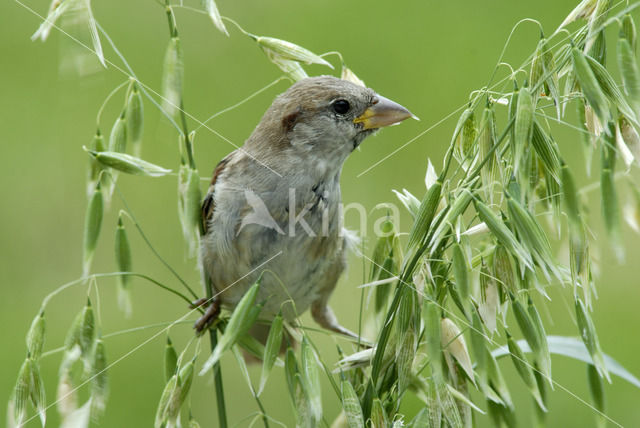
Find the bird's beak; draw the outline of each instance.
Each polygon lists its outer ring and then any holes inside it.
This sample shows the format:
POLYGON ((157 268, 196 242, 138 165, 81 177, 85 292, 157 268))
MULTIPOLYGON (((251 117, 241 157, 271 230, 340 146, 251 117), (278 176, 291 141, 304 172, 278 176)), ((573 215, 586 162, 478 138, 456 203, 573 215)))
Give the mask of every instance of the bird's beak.
POLYGON ((404 107, 380 95, 376 95, 373 105, 366 109, 363 114, 353 120, 354 123, 362 123, 364 129, 375 129, 396 124, 410 117, 414 117, 411 112, 404 107))

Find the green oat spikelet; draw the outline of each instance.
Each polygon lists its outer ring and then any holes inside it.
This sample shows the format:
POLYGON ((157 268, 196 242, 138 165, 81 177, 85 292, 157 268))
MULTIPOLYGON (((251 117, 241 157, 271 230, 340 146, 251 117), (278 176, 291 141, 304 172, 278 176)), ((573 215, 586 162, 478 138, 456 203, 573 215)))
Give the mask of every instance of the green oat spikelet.
POLYGON ((166 49, 163 66, 162 85, 162 107, 169 116, 176 117, 177 113, 182 109, 183 85, 184 79, 184 66, 183 53, 180 38, 175 34, 169 41, 166 49))
POLYGON ((156 177, 163 176, 169 174, 172 170, 166 169, 128 154, 114 151, 104 151, 98 152, 90 150, 85 147, 85 151, 92 157, 98 161, 103 167, 109 167, 121 172, 133 175, 156 177))
POLYGON ((283 318, 280 313, 273 319, 264 349, 262 370, 257 395, 261 394, 277 358, 282 345, 283 335, 283 318))
MULTIPOLYGON (((118 271, 123 272, 132 272, 132 261, 130 245, 126 231, 122 220, 123 216, 121 211, 118 219, 118 223, 116 228, 115 241, 115 258, 118 271)), ((131 277, 125 273, 118 276, 118 307, 124 312, 126 317, 130 317, 132 311, 131 294, 131 277)))
POLYGON ((350 428, 364 428, 364 418, 358 397, 353 387, 349 381, 345 379, 341 383, 341 393, 343 410, 346 416, 347 422, 347 426, 350 428))
POLYGON ((202 2, 206 11, 214 25, 217 29, 228 37, 229 34, 224 24, 219 11, 216 4, 214 0, 202 0, 202 2))
POLYGON ((171 340, 169 336, 167 338, 164 354, 164 378, 167 383, 171 377, 176 374, 178 357, 175 349, 171 340))
POLYGON ((99 238, 103 215, 104 208, 103 197, 100 183, 98 183, 89 201, 85 215, 83 247, 83 276, 87 276, 89 273, 93 257, 97 244, 99 238))
POLYGON ((575 298, 575 308, 578 327, 580 335, 589 353, 600 376, 605 378, 609 382, 611 382, 609 373, 606 367, 594 325, 582 300, 578 297, 575 298))
POLYGON ((126 104, 125 110, 126 126, 127 128, 126 133, 133 155, 140 158, 144 123, 144 108, 142 96, 138 88, 138 83, 134 80, 132 80, 130 85, 128 98, 126 104))
POLYGON ((223 353, 232 347, 240 337, 244 335, 254 323, 261 309, 261 304, 256 304, 256 300, 262 277, 260 277, 243 296, 236 306, 231 316, 223 334, 221 335, 215 348, 203 366, 199 373, 200 377, 210 370, 216 362, 218 362, 223 353))
POLYGON ((32 322, 26 336, 26 340, 27 350, 32 359, 36 361, 40 358, 44 346, 45 332, 45 327, 46 325, 44 315, 44 310, 41 310, 32 322))

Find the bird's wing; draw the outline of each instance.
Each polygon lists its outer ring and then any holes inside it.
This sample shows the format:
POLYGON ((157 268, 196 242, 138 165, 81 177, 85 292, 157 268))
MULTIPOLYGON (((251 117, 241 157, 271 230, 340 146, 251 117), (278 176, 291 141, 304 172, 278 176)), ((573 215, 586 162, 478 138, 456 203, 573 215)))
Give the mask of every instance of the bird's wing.
POLYGON ((213 216, 214 210, 215 209, 214 198, 215 184, 229 162, 231 157, 231 154, 224 158, 219 162, 214 170, 210 186, 202 203, 201 210, 201 218, 203 235, 208 234, 208 226, 210 221, 213 216))

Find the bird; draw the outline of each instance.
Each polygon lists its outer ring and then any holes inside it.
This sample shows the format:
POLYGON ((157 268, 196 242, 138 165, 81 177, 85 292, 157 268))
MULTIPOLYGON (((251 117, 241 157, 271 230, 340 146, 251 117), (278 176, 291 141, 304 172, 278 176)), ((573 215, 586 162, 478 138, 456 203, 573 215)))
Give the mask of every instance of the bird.
MULTIPOLYGON (((340 176, 345 159, 368 137, 383 127, 396 124, 413 116, 406 108, 361 85, 331 76, 319 76, 301 79, 275 99, 243 146, 227 155, 215 167, 210 185, 202 204, 202 236, 200 250, 201 269, 206 283, 210 283, 212 297, 204 313, 194 326, 197 332, 205 331, 219 315, 220 307, 233 309, 252 285, 261 278, 256 303, 262 304, 259 319, 269 321, 280 313, 285 320, 292 321, 309 309, 315 322, 325 329, 351 337, 357 336, 339 323, 329 304, 329 299, 344 269, 351 238, 342 226, 340 176)), ((248 332, 264 344, 269 332, 269 323, 256 323, 248 332)))

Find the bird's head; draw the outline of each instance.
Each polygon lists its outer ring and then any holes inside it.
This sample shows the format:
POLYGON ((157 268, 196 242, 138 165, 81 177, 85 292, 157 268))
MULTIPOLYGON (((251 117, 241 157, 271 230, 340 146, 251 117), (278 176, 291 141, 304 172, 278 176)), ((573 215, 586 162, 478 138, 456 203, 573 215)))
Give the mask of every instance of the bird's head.
POLYGON ((247 143, 250 148, 257 149, 265 154, 284 153, 289 157, 307 157, 316 161, 330 163, 340 167, 348 155, 367 137, 382 127, 395 124, 413 116, 406 108, 378 94, 372 90, 344 80, 329 76, 321 76, 301 80, 293 85, 285 92, 276 98, 247 143))

